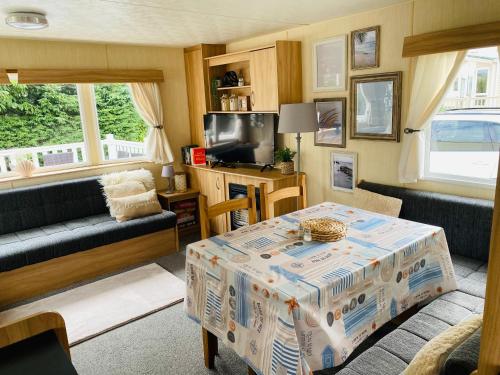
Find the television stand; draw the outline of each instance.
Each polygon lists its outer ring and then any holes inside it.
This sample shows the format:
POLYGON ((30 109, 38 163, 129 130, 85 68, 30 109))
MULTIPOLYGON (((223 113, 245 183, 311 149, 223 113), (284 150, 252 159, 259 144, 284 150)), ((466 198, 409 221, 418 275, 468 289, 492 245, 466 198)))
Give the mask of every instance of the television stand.
POLYGON ((273 168, 274 167, 270 164, 265 164, 260 170, 260 172, 264 172, 268 167, 271 171, 273 168))
POLYGON ((213 169, 218 166, 229 168, 235 168, 237 167, 233 164, 226 163, 222 161, 215 161, 211 166, 212 170, 213 169))

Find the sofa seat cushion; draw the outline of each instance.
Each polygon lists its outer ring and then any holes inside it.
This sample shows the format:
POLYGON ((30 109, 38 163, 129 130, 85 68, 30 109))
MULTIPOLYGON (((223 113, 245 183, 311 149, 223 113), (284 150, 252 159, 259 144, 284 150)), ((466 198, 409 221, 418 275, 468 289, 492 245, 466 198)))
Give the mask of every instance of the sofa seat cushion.
POLYGON ((106 213, 63 222, 51 225, 8 234, 0 236, 0 272, 3 272, 49 260, 55 258, 129 239, 143 235, 175 227, 176 223, 176 217, 174 213, 165 210, 162 213, 125 222, 118 223, 106 213))

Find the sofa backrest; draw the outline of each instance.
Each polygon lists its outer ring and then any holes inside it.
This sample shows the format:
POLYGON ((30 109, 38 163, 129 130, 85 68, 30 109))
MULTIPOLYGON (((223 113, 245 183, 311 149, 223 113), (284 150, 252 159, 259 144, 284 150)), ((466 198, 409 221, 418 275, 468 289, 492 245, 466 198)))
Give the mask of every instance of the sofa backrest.
POLYGON ((103 194, 97 176, 88 178, 69 180, 53 183, 14 189, 0 191, 0 234, 4 234, 54 224, 60 222, 108 212, 103 194))
POLYGON ((450 252, 456 254, 487 262, 488 259, 493 210, 493 201, 416 190, 362 181, 357 187, 373 192, 402 199, 402 206, 400 218, 442 227, 445 232, 450 252))

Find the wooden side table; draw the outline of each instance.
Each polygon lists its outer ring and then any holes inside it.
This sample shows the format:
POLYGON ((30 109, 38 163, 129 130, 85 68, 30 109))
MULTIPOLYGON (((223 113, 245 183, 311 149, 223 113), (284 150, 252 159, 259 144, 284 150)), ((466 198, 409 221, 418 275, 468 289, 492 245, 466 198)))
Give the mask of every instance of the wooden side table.
POLYGON ((198 201, 199 191, 198 189, 191 188, 184 192, 178 192, 168 193, 165 191, 158 191, 158 198, 163 208, 176 213, 178 222, 177 224, 177 228, 179 236, 200 232, 198 201))

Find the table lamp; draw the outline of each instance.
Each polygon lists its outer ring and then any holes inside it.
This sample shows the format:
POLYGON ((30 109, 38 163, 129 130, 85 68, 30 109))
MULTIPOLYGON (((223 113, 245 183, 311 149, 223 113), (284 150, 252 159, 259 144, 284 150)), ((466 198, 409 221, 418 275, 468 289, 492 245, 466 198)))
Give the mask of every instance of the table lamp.
POLYGON ((282 104, 281 107, 278 128, 278 133, 296 133, 297 147, 297 179, 301 172, 300 165, 300 151, 301 133, 308 132, 314 132, 319 129, 318 116, 315 103, 297 103, 295 104, 282 104))
POLYGON ((161 176, 166 178, 168 183, 166 192, 169 193, 173 193, 174 191, 174 179, 175 173, 174 169, 172 165, 165 165, 167 166, 163 166, 161 176))

